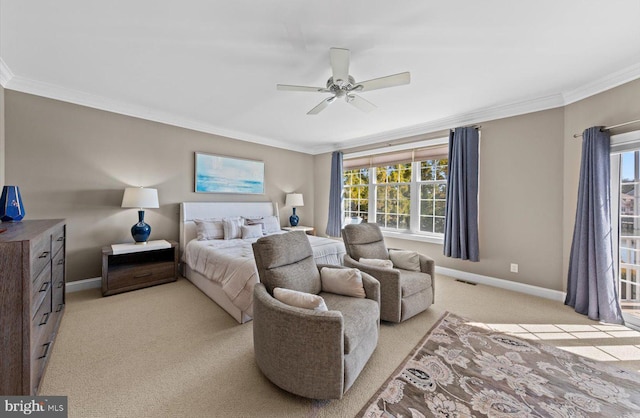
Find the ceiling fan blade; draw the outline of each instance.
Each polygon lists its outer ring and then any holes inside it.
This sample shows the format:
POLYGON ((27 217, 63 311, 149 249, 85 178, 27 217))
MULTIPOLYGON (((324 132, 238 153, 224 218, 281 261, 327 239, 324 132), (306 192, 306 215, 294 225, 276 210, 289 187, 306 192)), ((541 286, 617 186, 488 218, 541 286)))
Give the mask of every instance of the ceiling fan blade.
POLYGON ((354 94, 347 95, 347 102, 351 104, 363 112, 368 113, 376 109, 377 106, 363 98, 359 96, 354 94))
POLYGON ((321 102, 307 113, 309 115, 315 115, 319 113, 335 101, 336 98, 337 97, 333 96, 326 99, 321 102))
POLYGON ((331 91, 326 88, 322 87, 301 86, 277 84, 277 90, 288 91, 296 91, 313 92, 317 92, 330 93, 331 91))
POLYGON ((408 84, 410 83, 410 72, 404 72, 398 74, 382 77, 361 82, 359 82, 353 90, 358 91, 369 91, 384 88, 391 87, 408 84))
POLYGON ((338 83, 338 79, 348 83, 349 69, 349 62, 350 52, 348 49, 336 48, 330 48, 330 60, 332 71, 333 79, 334 83, 338 83))

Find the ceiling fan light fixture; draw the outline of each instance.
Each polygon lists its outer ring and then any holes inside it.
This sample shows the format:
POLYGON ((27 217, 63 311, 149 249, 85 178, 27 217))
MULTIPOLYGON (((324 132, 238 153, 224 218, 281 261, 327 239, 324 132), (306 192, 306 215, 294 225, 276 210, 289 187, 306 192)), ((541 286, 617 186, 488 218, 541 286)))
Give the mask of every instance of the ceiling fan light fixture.
POLYGON ((277 84, 277 90, 294 91, 319 92, 333 93, 333 97, 326 99, 306 114, 313 115, 318 114, 337 98, 344 98, 346 102, 351 104, 364 112, 370 112, 377 107, 359 96, 357 96, 349 93, 354 92, 360 92, 402 85, 410 83, 410 73, 406 72, 387 76, 356 83, 354 77, 348 74, 350 50, 339 48, 330 48, 330 62, 332 71, 332 75, 327 81, 326 88, 277 84))

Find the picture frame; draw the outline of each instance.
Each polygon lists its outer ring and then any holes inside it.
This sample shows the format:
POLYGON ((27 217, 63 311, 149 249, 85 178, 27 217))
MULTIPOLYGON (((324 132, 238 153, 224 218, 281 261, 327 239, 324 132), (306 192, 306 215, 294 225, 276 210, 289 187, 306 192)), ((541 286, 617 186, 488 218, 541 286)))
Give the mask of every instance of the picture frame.
POLYGON ((195 152, 195 193, 223 193, 246 194, 264 194, 264 162, 262 161, 219 155, 200 152, 195 152))

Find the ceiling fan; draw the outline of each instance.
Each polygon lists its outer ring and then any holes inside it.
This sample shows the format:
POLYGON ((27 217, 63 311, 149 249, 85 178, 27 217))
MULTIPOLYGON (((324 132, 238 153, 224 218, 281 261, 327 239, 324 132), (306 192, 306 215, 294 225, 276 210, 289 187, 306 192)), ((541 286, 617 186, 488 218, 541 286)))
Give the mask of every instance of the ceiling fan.
POLYGON ((349 66, 350 52, 348 49, 336 48, 330 48, 330 61, 332 72, 332 76, 328 80, 325 87, 315 87, 277 84, 277 90, 328 93, 333 95, 321 102, 307 113, 309 115, 315 115, 319 113, 339 98, 344 98, 346 102, 351 104, 362 111, 367 112, 374 110, 376 106, 355 93, 408 84, 410 83, 410 72, 405 72, 360 82, 356 83, 354 78, 349 73, 349 66))

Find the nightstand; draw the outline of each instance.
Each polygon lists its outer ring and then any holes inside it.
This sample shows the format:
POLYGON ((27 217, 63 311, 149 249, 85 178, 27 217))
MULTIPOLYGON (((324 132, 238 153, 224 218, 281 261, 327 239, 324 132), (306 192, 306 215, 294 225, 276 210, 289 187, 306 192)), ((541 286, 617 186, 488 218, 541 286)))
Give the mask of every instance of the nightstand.
POLYGON ((291 227, 282 227, 283 230, 290 231, 304 231, 306 234, 311 235, 315 235, 315 228, 313 227, 307 226, 303 226, 297 225, 299 226, 291 227))
POLYGON ((150 241, 146 244, 119 244, 103 247, 102 252, 102 295, 106 296, 165 283, 176 281, 178 274, 178 257, 177 242, 173 241, 158 240, 150 241))

